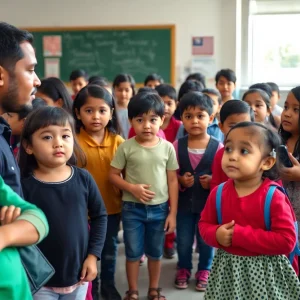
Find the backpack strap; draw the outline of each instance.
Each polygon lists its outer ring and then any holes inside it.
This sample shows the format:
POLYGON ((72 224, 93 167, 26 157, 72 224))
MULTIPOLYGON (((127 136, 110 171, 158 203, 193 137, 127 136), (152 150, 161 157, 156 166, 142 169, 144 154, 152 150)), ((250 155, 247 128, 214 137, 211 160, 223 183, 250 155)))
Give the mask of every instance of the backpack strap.
POLYGON ((222 224, 222 215, 221 208, 222 196, 222 192, 225 182, 221 183, 217 188, 216 199, 216 204, 217 216, 218 224, 222 224))

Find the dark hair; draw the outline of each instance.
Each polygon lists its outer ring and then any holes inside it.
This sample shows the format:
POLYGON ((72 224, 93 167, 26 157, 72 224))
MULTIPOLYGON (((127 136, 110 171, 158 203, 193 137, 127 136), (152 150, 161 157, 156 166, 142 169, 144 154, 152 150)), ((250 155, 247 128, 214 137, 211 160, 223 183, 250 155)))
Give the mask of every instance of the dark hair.
POLYGON ((273 82, 267 82, 268 86, 270 87, 272 92, 277 92, 278 94, 279 96, 280 94, 279 86, 275 83, 273 82))
POLYGON ((103 81, 101 80, 107 81, 107 80, 106 78, 102 76, 94 75, 95 76, 90 76, 88 80, 88 84, 90 84, 94 82, 95 81, 103 81))
POLYGON ((69 80, 72 81, 77 79, 81 77, 83 77, 87 82, 89 77, 87 73, 85 73, 87 72, 81 69, 77 69, 79 70, 73 70, 70 75, 69 80))
POLYGON ((266 83, 257 83, 252 85, 248 88, 251 89, 258 89, 262 90, 267 93, 270 99, 272 96, 272 90, 270 86, 266 83))
MULTIPOLYGON (((284 130, 281 124, 279 128, 279 133, 283 140, 285 144, 286 144, 288 140, 292 135, 291 133, 284 130)), ((294 158, 295 156, 299 161, 300 157, 300 134, 295 145, 295 147, 292 154, 293 154, 294 158)), ((296 88, 291 89, 290 94, 291 92, 299 103, 300 106, 300 86, 294 87, 296 88)), ((299 111, 298 130, 300 133, 300 111, 299 111)))
POLYGON ((106 127, 109 132, 116 134, 120 132, 118 123, 116 115, 115 102, 112 95, 104 88, 94 84, 89 84, 80 90, 76 96, 73 103, 73 109, 72 107, 73 115, 75 122, 76 132, 79 133, 81 127, 84 127, 82 121, 77 118, 76 112, 80 113, 80 109, 86 102, 88 97, 98 98, 99 99, 103 99, 109 107, 112 112, 112 119, 108 123, 106 127))
MULTIPOLYGON (((274 148, 275 152, 281 144, 282 142, 280 136, 275 132, 261 123, 253 122, 240 122, 235 125, 235 126, 231 128, 226 137, 225 144, 230 132, 238 128, 247 128, 252 129, 253 134, 260 134, 262 143, 261 142, 259 146, 263 144, 264 148, 264 155, 267 156, 271 153, 274 148)), ((263 178, 268 178, 272 180, 276 180, 279 179, 279 173, 276 164, 274 164, 274 165, 270 170, 266 171, 263 172, 263 178)))
MULTIPOLYGON (((273 115, 271 111, 271 107, 270 98, 269 94, 264 90, 257 88, 251 88, 245 92, 243 96, 242 100, 245 101, 246 96, 250 94, 257 93, 261 96, 267 107, 267 109, 269 113, 269 122, 276 130, 278 127, 276 123, 273 115)), ((272 93, 271 94, 272 96, 272 93)))
POLYGON ((63 82, 59 79, 55 77, 50 77, 41 81, 41 86, 37 87, 37 91, 44 94, 50 98, 55 102, 56 102, 60 99, 61 99, 63 103, 62 107, 70 113, 71 113, 72 109, 72 99, 68 91, 63 82))
POLYGON ((32 145, 32 135, 38 130, 52 125, 61 126, 65 126, 66 124, 70 124, 74 138, 74 150, 72 155, 68 163, 76 166, 77 159, 80 159, 84 166, 86 162, 85 156, 83 152, 77 143, 74 125, 74 120, 72 116, 62 108, 56 107, 45 106, 37 109, 32 112, 25 121, 23 131, 21 137, 19 157, 19 164, 22 178, 26 177, 32 174, 34 170, 38 167, 37 162, 34 155, 29 155, 25 150, 25 145, 28 144, 32 145))
POLYGON ((142 93, 146 92, 151 93, 155 93, 159 94, 158 93, 156 90, 146 86, 139 88, 137 92, 138 93, 142 93))
POLYGON ((230 69, 220 69, 222 70, 218 71, 215 77, 215 81, 217 84, 220 79, 220 77, 224 77, 225 78, 229 81, 235 83, 236 83, 236 75, 234 71, 230 69))
POLYGON ((165 82, 164 81, 163 78, 159 75, 155 73, 149 75, 145 78, 144 82, 144 86, 146 86, 149 81, 157 81, 161 84, 165 82))
POLYGON ((196 91, 201 92, 204 88, 204 87, 200 82, 192 80, 186 80, 181 86, 178 93, 178 101, 180 101, 183 96, 187 93, 192 91, 196 91))
POLYGON ((158 93, 160 97, 164 97, 167 96, 175 101, 177 101, 176 92, 175 88, 172 86, 168 84, 162 84, 156 87, 155 88, 155 89, 158 93))
POLYGON ((144 93, 139 93, 133 97, 131 99, 128 105, 128 118, 131 120, 136 117, 147 113, 150 111, 152 111, 157 115, 162 118, 164 115, 164 104, 157 92, 142 92, 144 93))
POLYGON ((45 100, 41 98, 36 97, 32 102, 32 106, 33 110, 34 110, 41 107, 47 106, 47 104, 45 100))
POLYGON ((186 81, 191 80, 199 82, 203 85, 204 88, 206 88, 206 79, 204 75, 198 72, 190 74, 189 74, 186 79, 186 81))
POLYGON ((220 123, 223 124, 229 116, 236 114, 249 114, 250 118, 250 119, 253 123, 255 119, 254 112, 250 106, 245 102, 238 100, 228 100, 230 101, 226 101, 222 106, 220 112, 220 123))
POLYGON ((21 30, 9 24, 4 22, 0 22, 0 66, 7 70, 10 74, 13 73, 16 63, 24 57, 24 54, 20 45, 23 42, 29 42, 31 45, 33 42, 33 38, 32 34, 25 30, 21 30))
POLYGON ((181 117, 183 115, 184 111, 190 107, 198 107, 202 110, 203 110, 207 112, 209 116, 213 113, 213 103, 211 99, 208 95, 204 94, 201 92, 188 92, 188 93, 184 95, 179 103, 179 108, 181 117))
POLYGON ((25 118, 32 112, 33 108, 33 106, 26 106, 21 109, 23 110, 18 111, 17 114, 18 116, 18 120, 21 120, 25 118))
POLYGON ((218 90, 209 88, 206 88, 202 90, 202 93, 215 95, 216 96, 218 97, 218 102, 220 106, 222 102, 222 98, 220 92, 218 90))
POLYGON ((129 74, 120 74, 116 76, 113 82, 113 90, 116 86, 117 88, 121 83, 125 82, 129 82, 131 86, 132 90, 132 95, 134 96, 136 94, 135 91, 135 82, 133 77, 129 74))
POLYGON ((107 79, 103 77, 99 76, 93 76, 89 78, 89 80, 88 84, 95 84, 101 87, 107 88, 105 87, 110 87, 110 85, 107 79))

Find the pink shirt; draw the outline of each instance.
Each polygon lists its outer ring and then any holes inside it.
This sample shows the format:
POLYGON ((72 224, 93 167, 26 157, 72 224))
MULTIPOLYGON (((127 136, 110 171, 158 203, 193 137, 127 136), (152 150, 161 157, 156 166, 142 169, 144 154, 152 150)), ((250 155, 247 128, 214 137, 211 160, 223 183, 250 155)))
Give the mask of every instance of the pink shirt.
POLYGON ((172 144, 175 140, 177 135, 178 130, 182 123, 181 121, 177 120, 172 116, 168 125, 163 131, 165 135, 167 141, 171 142, 172 144))
MULTIPOLYGON (((275 190, 271 204, 271 231, 266 230, 264 218, 264 205, 267 192, 270 185, 276 183, 266 178, 259 188, 250 195, 239 197, 235 189, 233 180, 229 179, 224 185, 222 195, 222 220, 223 224, 229 223, 234 219, 235 223, 231 247, 223 247, 217 242, 216 235, 216 231, 220 225, 217 223, 216 198, 217 187, 213 189, 209 196, 205 207, 201 214, 199 225, 199 230, 202 237, 207 244, 213 247, 220 248, 231 254, 245 256, 268 255, 289 255, 295 247, 296 239, 295 226, 294 228, 295 217, 289 200, 282 192, 275 190)), ((296 271, 298 271, 297 257, 296 256, 293 265, 296 271)))

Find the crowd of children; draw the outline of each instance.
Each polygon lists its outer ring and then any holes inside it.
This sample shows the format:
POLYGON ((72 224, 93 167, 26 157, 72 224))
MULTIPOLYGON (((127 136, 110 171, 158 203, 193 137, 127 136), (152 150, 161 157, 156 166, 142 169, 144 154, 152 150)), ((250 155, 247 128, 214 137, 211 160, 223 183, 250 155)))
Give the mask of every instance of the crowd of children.
POLYGON ((15 153, 20 166, 24 199, 40 208, 45 214, 49 223, 49 235, 38 245, 57 273, 34 295, 34 299, 98 299, 98 289, 105 299, 122 299, 115 285, 118 238, 121 221, 123 225, 128 287, 124 300, 139 299, 138 282, 139 266, 144 257, 148 258, 149 281, 148 300, 166 300, 159 285, 162 256, 171 259, 178 253, 177 271, 174 275, 174 286, 179 289, 187 289, 192 275, 192 258, 194 243, 199 253, 198 263, 195 267, 195 290, 205 292, 205 299, 300 299, 300 285, 298 279, 298 256, 289 263, 288 257, 297 247, 300 234, 296 233, 295 223, 300 222, 300 149, 299 136, 300 86, 291 90, 282 109, 278 104, 280 95, 278 86, 273 82, 253 84, 240 99, 233 96, 236 84, 236 74, 231 69, 222 69, 215 76, 216 89, 207 88, 204 76, 199 73, 189 75, 177 93, 174 87, 165 83, 159 74, 151 74, 145 79, 144 86, 136 92, 134 78, 129 74, 118 74, 111 85, 101 76, 89 76, 84 70, 74 70, 70 76, 72 97, 62 81, 56 78, 42 79, 32 106, 17 113, 7 112, 2 116, 10 125, 14 138, 15 153), (276 160, 276 152, 280 144, 286 145, 292 165, 289 169, 276 160), (270 202, 269 223, 266 219, 266 205, 269 189, 276 187, 270 202), (100 277, 97 274, 97 262, 101 259, 100 277))

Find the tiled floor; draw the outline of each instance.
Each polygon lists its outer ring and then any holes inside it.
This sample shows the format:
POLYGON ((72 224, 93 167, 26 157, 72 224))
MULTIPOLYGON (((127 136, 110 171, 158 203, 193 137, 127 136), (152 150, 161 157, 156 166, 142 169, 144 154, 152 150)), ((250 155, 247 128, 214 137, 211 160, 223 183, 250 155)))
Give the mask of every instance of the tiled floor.
MULTIPOLYGON (((167 259, 163 259, 161 278, 160 285, 163 289, 163 293, 168 300, 202 300, 204 295, 205 294, 195 291, 195 281, 191 279, 189 288, 185 290, 179 290, 173 287, 174 275, 175 277, 176 269, 177 258, 169 260, 167 259)), ((122 296, 123 296, 128 287, 126 279, 125 262, 124 249, 124 245, 122 242, 119 246, 119 254, 117 263, 116 278, 116 284, 118 289, 122 296)), ((146 297, 148 286, 147 261, 145 261, 144 265, 140 267, 139 282, 139 287, 140 299, 143 300, 147 299, 146 297)), ((198 254, 194 254, 194 266, 198 265, 196 262, 198 254)))

